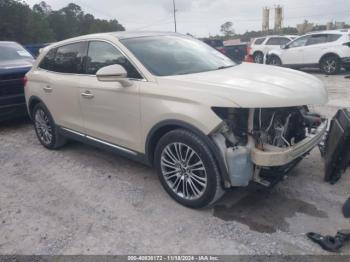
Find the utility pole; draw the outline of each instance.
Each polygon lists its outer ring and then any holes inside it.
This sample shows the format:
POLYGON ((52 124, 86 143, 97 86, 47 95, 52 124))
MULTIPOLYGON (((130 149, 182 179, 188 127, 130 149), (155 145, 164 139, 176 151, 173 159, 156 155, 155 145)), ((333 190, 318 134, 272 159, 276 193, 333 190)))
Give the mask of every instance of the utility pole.
POLYGON ((177 10, 176 9, 175 0, 173 0, 173 10, 174 20, 175 32, 177 32, 177 27, 176 16, 176 12, 177 10))

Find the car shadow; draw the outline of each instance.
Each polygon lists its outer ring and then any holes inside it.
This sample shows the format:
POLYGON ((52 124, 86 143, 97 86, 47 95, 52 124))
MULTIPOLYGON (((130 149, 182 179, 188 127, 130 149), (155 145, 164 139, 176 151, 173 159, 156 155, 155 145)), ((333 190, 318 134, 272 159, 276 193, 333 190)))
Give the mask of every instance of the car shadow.
POLYGON ((230 190, 213 208, 213 212, 214 216, 225 221, 235 221, 246 225, 252 230, 261 233, 273 233, 279 230, 281 231, 288 232, 290 226, 286 219, 293 217, 298 213, 306 214, 313 217, 326 218, 328 217, 327 213, 318 209, 314 205, 298 199, 293 199, 285 195, 281 192, 275 189, 267 189, 257 186, 252 185, 247 188, 237 189, 230 190))

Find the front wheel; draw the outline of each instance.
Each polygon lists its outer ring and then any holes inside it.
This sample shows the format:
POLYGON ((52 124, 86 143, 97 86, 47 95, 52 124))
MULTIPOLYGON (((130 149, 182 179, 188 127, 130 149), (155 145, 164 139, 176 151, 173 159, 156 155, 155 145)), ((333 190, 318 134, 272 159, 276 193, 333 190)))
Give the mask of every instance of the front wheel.
POLYGON ((186 130, 178 129, 168 133, 161 138, 156 148, 155 155, 155 165, 162 185, 169 195, 176 201, 185 206, 192 208, 202 208, 210 205, 217 201, 224 193, 221 187, 221 181, 217 165, 208 146, 195 134, 186 130))
POLYGON ((320 63, 320 68, 322 71, 323 72, 328 75, 333 75, 337 74, 340 70, 341 69, 340 60, 337 56, 333 55, 329 55, 322 59, 320 63))

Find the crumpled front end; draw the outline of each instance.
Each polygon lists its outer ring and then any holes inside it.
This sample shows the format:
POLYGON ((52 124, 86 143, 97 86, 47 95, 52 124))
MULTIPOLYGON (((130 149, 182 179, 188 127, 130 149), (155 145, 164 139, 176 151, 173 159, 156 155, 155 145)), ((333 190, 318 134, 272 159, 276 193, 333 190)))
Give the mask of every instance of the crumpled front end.
POLYGON ((222 125, 210 135, 220 149, 222 156, 225 160, 230 178, 231 186, 240 187, 248 185, 251 180, 267 186, 271 185, 272 181, 278 180, 291 170, 298 163, 314 148, 322 141, 327 130, 327 120, 317 114, 309 113, 307 106, 301 107, 274 108, 254 109, 224 108, 213 108, 214 111, 223 121, 222 125))

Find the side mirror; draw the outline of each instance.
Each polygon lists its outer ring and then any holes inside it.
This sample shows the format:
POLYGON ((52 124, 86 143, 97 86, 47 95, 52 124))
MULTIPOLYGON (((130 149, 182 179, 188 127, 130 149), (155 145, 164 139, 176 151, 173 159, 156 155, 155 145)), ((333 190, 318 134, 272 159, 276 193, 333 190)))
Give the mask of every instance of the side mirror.
POLYGON ((127 79, 127 72, 124 68, 124 67, 118 64, 114 64, 116 65, 112 65, 104 67, 98 70, 96 74, 98 80, 104 82, 119 82, 122 86, 127 87, 132 85, 131 81, 127 79))
POLYGON ((280 49, 288 49, 290 47, 286 44, 284 45, 279 46, 282 48, 280 49))

